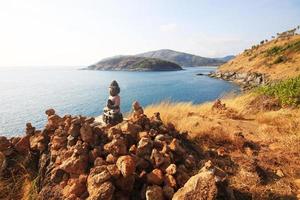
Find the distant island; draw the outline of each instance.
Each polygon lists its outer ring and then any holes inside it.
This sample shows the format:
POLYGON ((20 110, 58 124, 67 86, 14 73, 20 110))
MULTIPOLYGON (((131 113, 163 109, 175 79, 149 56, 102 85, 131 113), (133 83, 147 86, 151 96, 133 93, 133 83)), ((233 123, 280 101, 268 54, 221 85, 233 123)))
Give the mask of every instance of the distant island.
POLYGON ((156 58, 165 60, 176 63, 177 64, 181 66, 189 67, 202 66, 217 66, 221 65, 225 63, 229 60, 235 57, 231 55, 223 58, 213 58, 203 57, 195 55, 182 52, 180 52, 168 49, 162 49, 160 50, 147 52, 139 54, 136 55, 139 56, 151 58, 156 58))
POLYGON ((159 59, 155 58, 148 58, 137 56, 114 56, 116 57, 107 58, 102 60, 95 64, 88 67, 87 69, 94 70, 118 71, 173 71, 182 70, 182 69, 178 64, 164 60, 159 59))
POLYGON ((231 55, 221 58, 208 58, 167 49, 162 49, 160 50, 147 52, 131 56, 123 55, 115 56, 103 59, 96 63, 87 67, 87 69, 92 70, 120 71, 171 71, 182 70, 181 66, 182 67, 209 66, 217 66, 221 65, 234 58, 235 57, 231 55))

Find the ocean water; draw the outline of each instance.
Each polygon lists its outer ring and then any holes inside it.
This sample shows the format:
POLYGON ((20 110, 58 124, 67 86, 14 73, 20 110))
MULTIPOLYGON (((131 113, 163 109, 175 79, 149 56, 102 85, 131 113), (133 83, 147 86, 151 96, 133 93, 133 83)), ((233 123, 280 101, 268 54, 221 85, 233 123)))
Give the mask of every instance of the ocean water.
POLYGON ((142 106, 158 103, 165 100, 174 101, 190 101, 194 103, 199 103, 215 99, 229 92, 238 92, 239 88, 235 85, 221 80, 212 79, 206 76, 196 76, 197 73, 207 73, 216 69, 215 67, 205 67, 185 68, 185 70, 169 72, 119 72, 97 71, 79 70, 76 68, 47 68, 40 67, 36 68, 0 68, 0 135, 11 136, 18 136, 24 133, 26 123, 30 122, 38 128, 42 128, 47 120, 44 111, 49 108, 54 108, 58 114, 62 116, 65 114, 95 116, 100 115, 108 97, 108 86, 113 79, 117 80, 121 89, 121 106, 122 112, 129 112, 133 101, 138 100, 142 106))

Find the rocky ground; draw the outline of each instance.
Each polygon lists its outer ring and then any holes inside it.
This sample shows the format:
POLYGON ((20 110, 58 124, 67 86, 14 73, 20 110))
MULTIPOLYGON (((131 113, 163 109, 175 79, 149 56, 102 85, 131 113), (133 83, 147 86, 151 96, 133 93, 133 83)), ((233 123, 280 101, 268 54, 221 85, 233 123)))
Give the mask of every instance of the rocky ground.
POLYGON ((46 110, 48 121, 43 130, 36 130, 30 123, 26 123, 26 135, 22 137, 16 137, 10 138, 0 137, 0 199, 97 199, 145 199, 149 200, 180 199, 235 199, 233 192, 228 186, 226 173, 204 157, 203 153, 194 142, 188 139, 188 135, 177 131, 172 123, 164 124, 158 112, 149 118, 145 115, 142 109, 136 101, 133 105, 134 112, 129 119, 113 127, 100 125, 94 118, 68 115, 62 117, 58 116, 53 109, 46 110))

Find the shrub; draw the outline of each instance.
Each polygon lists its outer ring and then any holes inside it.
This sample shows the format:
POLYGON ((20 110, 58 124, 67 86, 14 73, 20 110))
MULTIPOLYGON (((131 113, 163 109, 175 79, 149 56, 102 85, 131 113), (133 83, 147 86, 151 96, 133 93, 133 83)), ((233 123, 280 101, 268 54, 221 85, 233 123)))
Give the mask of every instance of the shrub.
POLYGON ((298 76, 298 77, 285 80, 275 83, 259 87, 257 90, 258 93, 266 95, 277 98, 280 102, 282 105, 291 106, 295 106, 300 104, 300 76, 298 76))
POLYGON ((274 60, 273 64, 276 64, 287 61, 287 57, 285 56, 279 56, 274 60))
POLYGON ((280 53, 281 53, 282 49, 282 47, 276 46, 275 46, 271 48, 266 51, 267 56, 271 56, 276 55, 280 53))

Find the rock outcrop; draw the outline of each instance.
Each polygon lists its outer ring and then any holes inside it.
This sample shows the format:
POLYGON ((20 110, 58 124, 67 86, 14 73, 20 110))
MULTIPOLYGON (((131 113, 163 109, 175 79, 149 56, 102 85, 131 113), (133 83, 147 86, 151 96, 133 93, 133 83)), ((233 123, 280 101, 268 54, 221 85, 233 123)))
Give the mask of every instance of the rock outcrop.
POLYGON ((4 137, 0 137, 0 172, 4 173, 14 155, 23 158, 24 164, 29 171, 34 171, 37 177, 38 198, 43 199, 108 199, 159 199, 157 200, 172 199, 174 193, 187 182, 190 177, 194 175, 197 170, 200 161, 199 152, 192 148, 193 144, 187 139, 186 134, 179 133, 172 124, 164 125, 158 112, 153 117, 149 118, 145 115, 140 104, 136 101, 133 105, 133 115, 129 120, 112 127, 102 126, 95 122, 94 118, 66 115, 61 117, 52 109, 47 110, 48 122, 43 130, 36 130, 29 122, 26 126, 26 136, 9 140, 4 137))
POLYGON ((254 73, 247 72, 243 73, 235 72, 225 72, 218 71, 208 74, 209 77, 216 78, 228 81, 231 81, 241 85, 243 90, 247 90, 260 85, 266 84, 268 81, 266 75, 259 73, 254 72, 254 73))

